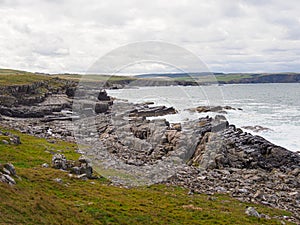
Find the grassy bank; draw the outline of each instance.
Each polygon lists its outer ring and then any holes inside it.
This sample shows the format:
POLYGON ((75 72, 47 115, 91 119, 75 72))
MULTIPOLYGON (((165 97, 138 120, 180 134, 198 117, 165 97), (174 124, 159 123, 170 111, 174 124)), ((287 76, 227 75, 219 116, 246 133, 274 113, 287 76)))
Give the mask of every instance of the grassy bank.
POLYGON ((267 220, 246 216, 244 212, 246 205, 253 205, 259 212, 272 216, 290 215, 289 213, 257 205, 243 203, 225 195, 208 196, 200 194, 188 195, 188 190, 177 187, 169 187, 162 185, 155 185, 148 187, 129 188, 131 189, 112 186, 105 178, 85 181, 69 178, 66 172, 49 168, 42 168, 41 163, 50 163, 52 154, 56 152, 62 152, 70 159, 77 159, 79 155, 73 151, 78 147, 74 144, 60 141, 51 144, 46 140, 14 132, 21 137, 22 144, 18 145, 1 144, 6 137, 0 135, 0 163, 12 162, 15 166, 20 179, 16 178, 17 186, 9 186, 0 182, 0 224, 281 224, 279 220, 267 220), (57 177, 61 179, 61 183, 54 181, 57 177))
POLYGON ((15 70, 7 69, 0 69, 0 86, 13 85, 25 85, 30 84, 36 82, 49 80, 52 78, 49 76, 40 74, 36 74, 24 71, 15 70))

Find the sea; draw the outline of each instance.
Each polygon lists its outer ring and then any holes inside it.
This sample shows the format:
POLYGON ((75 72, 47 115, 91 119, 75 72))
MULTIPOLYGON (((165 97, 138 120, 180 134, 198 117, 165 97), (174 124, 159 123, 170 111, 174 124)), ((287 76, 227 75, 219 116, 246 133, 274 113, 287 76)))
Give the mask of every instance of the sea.
POLYGON ((235 84, 199 86, 160 86, 138 87, 130 86, 123 89, 108 90, 108 94, 119 99, 128 101, 134 103, 152 102, 157 105, 173 106, 178 112, 177 114, 162 116, 170 122, 183 122, 189 120, 193 120, 207 115, 213 116, 217 113, 197 113, 190 110, 199 106, 231 106, 237 110, 226 110, 226 114, 223 114, 231 124, 233 124, 254 135, 260 135, 275 144, 286 148, 292 151, 300 151, 300 83, 270 83, 266 84, 235 84), (255 131, 251 129, 241 127, 248 127, 259 126, 267 129, 255 131))

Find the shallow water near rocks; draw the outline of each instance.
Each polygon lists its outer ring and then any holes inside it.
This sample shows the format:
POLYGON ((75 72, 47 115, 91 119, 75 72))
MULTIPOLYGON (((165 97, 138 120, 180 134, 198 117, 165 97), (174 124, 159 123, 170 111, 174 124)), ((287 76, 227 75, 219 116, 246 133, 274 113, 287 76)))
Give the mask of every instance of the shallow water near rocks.
POLYGON ((149 102, 154 102, 154 105, 160 105, 173 106, 178 110, 178 114, 162 116, 172 122, 181 122, 207 115, 211 115, 214 113, 193 113, 187 110, 202 105, 208 105, 212 106, 221 105, 228 105, 237 108, 241 108, 244 110, 227 110, 225 115, 231 124, 235 124, 238 127, 259 125, 270 129, 256 132, 251 130, 245 129, 245 131, 262 136, 273 143, 281 146, 293 151, 300 151, 300 145, 299 137, 300 131, 300 84, 295 83, 289 84, 277 83, 275 84, 239 84, 219 86, 218 85, 206 86, 175 86, 130 88, 115 90, 108 90, 108 94, 114 97, 136 103, 149 102))

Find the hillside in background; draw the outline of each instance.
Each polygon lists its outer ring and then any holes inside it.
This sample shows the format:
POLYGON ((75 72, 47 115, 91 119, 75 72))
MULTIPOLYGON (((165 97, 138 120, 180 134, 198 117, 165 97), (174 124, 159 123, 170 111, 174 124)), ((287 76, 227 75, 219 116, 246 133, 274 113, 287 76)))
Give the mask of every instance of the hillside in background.
POLYGON ((300 82, 300 73, 217 73, 211 72, 213 73, 167 73, 147 74, 143 74, 135 76, 141 78, 151 79, 162 78, 168 78, 180 81, 193 81, 201 83, 204 82, 218 82, 223 84, 242 83, 295 83, 300 82))
POLYGON ((96 82, 105 82, 107 83, 106 87, 110 88, 114 87, 119 88, 132 82, 134 82, 134 86, 173 85, 196 85, 216 83, 223 84, 253 83, 300 83, 300 73, 222 73, 166 73, 144 74, 133 76, 126 76, 114 75, 114 76, 95 74, 89 74, 85 75, 79 74, 70 74, 66 73, 56 74, 34 73, 23 71, 8 69, 0 69, 0 86, 11 85, 24 85, 36 82, 46 81, 48 82, 54 78, 58 79, 69 80, 77 82, 79 81, 95 83, 96 82))

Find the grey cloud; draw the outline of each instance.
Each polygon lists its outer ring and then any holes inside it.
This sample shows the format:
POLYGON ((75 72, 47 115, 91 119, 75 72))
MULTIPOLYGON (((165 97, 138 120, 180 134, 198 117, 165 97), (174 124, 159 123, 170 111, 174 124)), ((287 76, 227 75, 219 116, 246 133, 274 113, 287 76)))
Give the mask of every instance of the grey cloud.
MULTIPOLYGON (((168 1, 164 0, 155 0, 149 1, 129 0, 119 1, 115 0, 105 1, 91 0, 87 1, 81 0, 39 0, 0 0, 0 30, 0 51, 5 54, 5 58, 0 56, 0 67, 6 66, 35 71, 40 69, 44 72, 77 72, 86 71, 92 63, 102 56, 114 49, 132 42, 151 40, 159 40, 176 44, 189 50, 204 59, 210 69, 227 72, 249 70, 258 71, 266 69, 282 71, 290 68, 296 71, 300 71, 298 56, 300 49, 299 14, 300 6, 297 0, 272 0, 268 1, 256 0, 223 1, 181 0, 168 1)), ((147 68, 152 70, 160 67, 147 65, 147 68)), ((135 67, 139 72, 143 68, 139 65, 135 67)))
POLYGON ((50 34, 44 34, 40 36, 39 35, 35 41, 34 39, 33 48, 33 52, 37 53, 41 55, 48 56, 64 56, 69 55, 69 49, 66 47, 63 39, 58 37, 53 36, 50 34))

